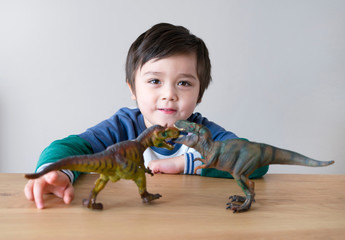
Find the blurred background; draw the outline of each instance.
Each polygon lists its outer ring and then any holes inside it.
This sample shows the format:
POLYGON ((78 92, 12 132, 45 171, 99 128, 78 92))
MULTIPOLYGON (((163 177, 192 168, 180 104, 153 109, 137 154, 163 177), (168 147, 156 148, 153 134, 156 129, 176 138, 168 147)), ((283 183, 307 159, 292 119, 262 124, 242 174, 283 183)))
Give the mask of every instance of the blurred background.
POLYGON ((272 0, 249 1, 221 0, 208 1, 200 0, 184 0, 166 1, 156 0, 134 1, 91 0, 87 1, 69 0, 56 1, 42 0, 17 1, 13 0, 0 0, 0 172, 16 173, 33 171, 42 150, 54 140, 79 133, 109 117, 122 107, 135 107, 125 83, 125 61, 128 49, 133 41, 143 32, 156 23, 165 22, 184 26, 205 41, 210 52, 213 81, 196 110, 211 120, 242 137, 295 151, 320 160, 336 160, 336 165, 323 168, 310 168, 298 166, 271 166, 269 173, 306 173, 345 174, 345 1, 295 0, 278 1, 272 0))

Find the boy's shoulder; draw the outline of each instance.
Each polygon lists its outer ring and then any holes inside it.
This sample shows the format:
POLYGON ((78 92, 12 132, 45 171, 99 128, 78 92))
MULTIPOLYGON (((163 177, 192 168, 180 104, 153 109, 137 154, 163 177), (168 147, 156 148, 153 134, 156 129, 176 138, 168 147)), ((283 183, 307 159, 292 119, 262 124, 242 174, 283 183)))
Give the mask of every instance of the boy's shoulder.
POLYGON ((102 151, 109 146, 115 143, 127 140, 135 139, 145 128, 145 124, 141 112, 137 109, 125 108, 121 108, 114 114, 109 118, 88 129, 84 132, 78 135, 83 139, 90 143, 95 153, 102 151))
POLYGON ((119 109, 115 114, 116 115, 123 116, 127 116, 134 117, 134 118, 140 115, 142 115, 139 109, 137 108, 133 108, 123 107, 119 109))
POLYGON ((105 121, 110 122, 113 124, 115 123, 119 124, 120 123, 127 125, 125 124, 131 123, 129 124, 139 125, 139 128, 145 129, 145 126, 143 126, 144 122, 143 116, 139 109, 137 108, 132 108, 125 107, 121 108, 114 114, 108 119, 105 121))

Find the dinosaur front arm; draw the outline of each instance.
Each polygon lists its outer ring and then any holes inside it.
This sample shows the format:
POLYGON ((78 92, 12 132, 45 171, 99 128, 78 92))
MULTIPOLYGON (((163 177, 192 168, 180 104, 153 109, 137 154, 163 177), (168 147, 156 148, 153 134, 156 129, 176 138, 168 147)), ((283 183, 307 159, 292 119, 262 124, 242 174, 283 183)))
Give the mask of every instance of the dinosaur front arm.
POLYGON ((151 176, 155 175, 151 172, 153 171, 148 167, 146 168, 145 169, 145 173, 147 173, 151 175, 151 176))
POLYGON ((201 169, 208 168, 206 164, 201 164, 203 165, 200 165, 196 167, 195 166, 194 173, 195 175, 197 171, 197 170, 201 169))
POLYGON ((214 160, 216 160, 216 158, 213 158, 213 161, 212 158, 209 162, 207 159, 201 158, 195 158, 194 161, 201 161, 203 164, 196 167, 194 171, 194 174, 196 174, 197 170, 200 169, 210 168, 212 163, 213 163, 214 160))

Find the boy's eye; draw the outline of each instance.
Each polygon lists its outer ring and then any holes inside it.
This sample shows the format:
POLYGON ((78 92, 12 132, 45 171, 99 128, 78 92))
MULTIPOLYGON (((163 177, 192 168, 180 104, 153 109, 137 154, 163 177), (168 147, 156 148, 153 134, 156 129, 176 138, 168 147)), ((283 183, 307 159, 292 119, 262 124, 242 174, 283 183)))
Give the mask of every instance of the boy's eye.
POLYGON ((161 81, 157 79, 153 79, 149 81, 149 83, 154 84, 159 84, 160 82, 161 81))
POLYGON ((178 85, 181 86, 191 86, 191 84, 189 82, 185 81, 182 81, 178 82, 178 85))

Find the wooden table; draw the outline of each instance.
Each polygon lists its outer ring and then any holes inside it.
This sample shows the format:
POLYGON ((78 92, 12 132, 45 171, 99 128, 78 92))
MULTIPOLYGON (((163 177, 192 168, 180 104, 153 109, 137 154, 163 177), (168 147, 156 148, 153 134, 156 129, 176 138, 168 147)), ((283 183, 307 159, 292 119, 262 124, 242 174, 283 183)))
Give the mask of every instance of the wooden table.
POLYGON ((36 209, 34 203, 25 199, 23 189, 26 182, 22 174, 0 174, 0 239, 122 239, 240 239, 345 239, 345 175, 287 175, 269 174, 262 179, 255 180, 256 188, 256 201, 249 212, 233 214, 230 210, 225 209, 229 194, 242 194, 240 189, 233 180, 180 175, 157 175, 153 177, 147 176, 148 184, 148 191, 152 193, 160 193, 163 197, 148 204, 143 204, 139 196, 136 185, 132 181, 122 180, 116 183, 109 182, 105 189, 100 193, 98 200, 104 204, 104 211, 94 211, 82 207, 81 202, 83 198, 87 197, 98 175, 82 175, 75 184, 76 196, 71 205, 65 205, 62 200, 50 195, 45 196, 47 208, 42 210, 36 209))

